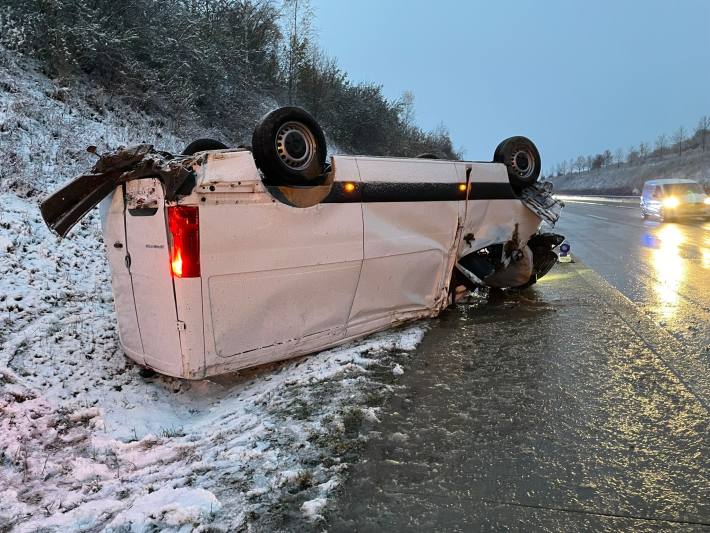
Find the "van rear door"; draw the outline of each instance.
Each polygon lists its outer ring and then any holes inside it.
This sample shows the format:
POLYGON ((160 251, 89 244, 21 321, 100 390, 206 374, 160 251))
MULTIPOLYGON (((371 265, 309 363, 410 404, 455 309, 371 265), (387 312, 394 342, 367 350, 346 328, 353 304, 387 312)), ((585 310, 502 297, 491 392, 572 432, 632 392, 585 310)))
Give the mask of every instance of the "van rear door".
POLYGON ((182 371, 182 360, 173 282, 171 274, 163 189, 161 182, 153 178, 129 181, 125 186, 125 200, 126 264, 130 275, 136 314, 141 336, 144 358, 146 364, 168 374, 180 375, 182 371))
POLYGON ((120 340, 123 348, 135 360, 140 363, 144 363, 143 350, 133 293, 133 287, 129 270, 126 247, 125 220, 124 186, 119 186, 114 192, 102 201, 100 207, 103 235, 111 272, 111 281, 120 340))

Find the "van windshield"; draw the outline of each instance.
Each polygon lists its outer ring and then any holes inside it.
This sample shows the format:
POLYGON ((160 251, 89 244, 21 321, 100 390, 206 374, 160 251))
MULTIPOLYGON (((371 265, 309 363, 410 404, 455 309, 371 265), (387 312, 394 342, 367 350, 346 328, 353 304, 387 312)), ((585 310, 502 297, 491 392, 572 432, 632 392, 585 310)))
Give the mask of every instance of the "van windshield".
POLYGON ((686 195, 690 193, 697 194, 704 194, 704 191, 702 187, 699 183, 677 183, 675 184, 665 184, 663 187, 666 195, 674 195, 681 196, 686 195))

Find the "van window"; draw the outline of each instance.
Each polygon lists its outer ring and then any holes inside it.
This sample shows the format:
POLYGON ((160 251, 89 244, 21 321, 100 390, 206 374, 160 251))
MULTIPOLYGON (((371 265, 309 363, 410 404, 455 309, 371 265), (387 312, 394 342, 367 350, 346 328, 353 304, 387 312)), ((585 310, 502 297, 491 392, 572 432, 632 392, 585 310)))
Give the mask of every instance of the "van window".
POLYGON ((683 196, 689 194, 704 194, 704 190, 699 183, 675 183, 673 184, 668 184, 664 185, 664 189, 667 195, 672 195, 683 196))

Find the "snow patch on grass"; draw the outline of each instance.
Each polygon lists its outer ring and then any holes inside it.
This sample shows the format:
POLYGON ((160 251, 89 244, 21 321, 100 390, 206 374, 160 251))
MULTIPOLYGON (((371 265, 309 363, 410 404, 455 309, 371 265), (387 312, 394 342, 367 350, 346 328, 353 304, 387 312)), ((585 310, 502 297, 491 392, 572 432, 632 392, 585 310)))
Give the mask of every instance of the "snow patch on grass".
POLYGON ((315 498, 315 499, 304 502, 301 507, 301 510, 307 518, 313 521, 318 520, 323 518, 320 512, 325 507, 327 503, 327 499, 323 498, 315 498))
POLYGON ((221 509, 221 504, 211 492, 201 489, 164 487, 154 492, 145 495, 135 504, 130 508, 118 513, 107 527, 114 528, 130 526, 130 531, 144 531, 143 524, 157 521, 170 527, 175 527, 198 523, 221 509))

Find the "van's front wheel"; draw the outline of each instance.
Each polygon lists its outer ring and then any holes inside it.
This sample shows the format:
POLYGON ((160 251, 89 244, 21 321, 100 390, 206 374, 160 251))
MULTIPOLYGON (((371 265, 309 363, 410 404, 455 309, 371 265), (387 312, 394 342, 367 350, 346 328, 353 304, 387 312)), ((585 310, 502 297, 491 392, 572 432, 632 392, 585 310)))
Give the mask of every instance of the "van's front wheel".
POLYGON ((275 110, 264 116, 255 128, 252 139, 252 149, 255 162, 268 181, 275 184, 316 185, 320 183, 324 171, 326 158, 326 144, 324 132, 313 117, 303 109, 295 107, 284 107, 275 110))
POLYGON ((534 144, 530 139, 521 136, 517 136, 506 139, 499 144, 494 153, 493 162, 502 163, 506 165, 511 186, 518 192, 524 188, 534 184, 538 180, 541 170, 541 160, 539 152, 534 144))

